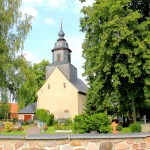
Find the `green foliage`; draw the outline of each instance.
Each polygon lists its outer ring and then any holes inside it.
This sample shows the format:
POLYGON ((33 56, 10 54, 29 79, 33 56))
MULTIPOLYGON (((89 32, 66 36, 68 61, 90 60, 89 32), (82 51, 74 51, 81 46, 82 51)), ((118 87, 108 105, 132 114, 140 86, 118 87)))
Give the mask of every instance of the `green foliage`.
POLYGON ((132 112, 133 119, 136 120, 136 110, 143 102, 146 98, 148 100, 150 96, 150 69, 149 65, 150 61, 149 53, 150 45, 150 39, 149 41, 150 31, 149 29, 150 25, 150 16, 148 11, 150 6, 149 1, 140 0, 140 2, 135 0, 96 0, 92 6, 84 7, 81 11, 84 15, 80 21, 81 31, 85 33, 85 39, 83 45, 83 56, 86 60, 83 67, 85 71, 83 76, 86 76, 89 87, 87 94, 86 105, 86 109, 85 111, 89 114, 94 114, 106 111, 106 109, 110 107, 110 103, 113 106, 115 100, 117 102, 120 113, 132 112))
POLYGON ((110 125, 106 125, 108 126, 101 126, 100 128, 100 132, 103 133, 111 133, 112 131, 112 129, 110 125))
POLYGON ((48 126, 52 126, 54 121, 54 115, 53 114, 49 114, 47 115, 46 124, 48 126))
POLYGON ((122 131, 123 128, 122 125, 118 125, 116 128, 117 131, 122 131))
POLYGON ((104 113, 100 113, 98 114, 91 115, 85 114, 80 114, 82 115, 75 116, 74 120, 73 129, 75 133, 88 133, 92 130, 100 131, 102 133, 106 133, 110 132, 110 128, 111 129, 109 125, 110 125, 109 119, 108 118, 106 114, 104 113))
POLYGON ((1 0, 0 3, 0 21, 1 19, 0 28, 0 91, 3 91, 2 92, 6 90, 13 95, 16 100, 17 100, 19 105, 19 109, 21 109, 30 104, 36 101, 36 93, 39 88, 44 81, 43 77, 45 72, 44 66, 49 62, 44 60, 40 63, 36 64, 32 67, 31 63, 27 62, 24 56, 22 51, 24 47, 24 42, 28 34, 32 27, 31 28, 31 23, 32 17, 27 15, 23 16, 20 10, 21 4, 21 0, 1 0))
POLYGON ((35 111, 37 117, 43 122, 47 122, 46 121, 48 115, 46 110, 44 109, 36 109, 36 113, 35 111))
POLYGON ((54 126, 55 130, 71 130, 72 128, 72 120, 69 118, 65 119, 67 118, 59 118, 55 124, 54 126))
POLYGON ((131 129, 131 132, 141 132, 142 130, 142 128, 140 124, 136 123, 132 124, 128 127, 131 129))
POLYGON ((9 90, 14 93, 17 92, 18 87, 19 86, 15 84, 18 83, 17 77, 16 74, 21 73, 20 70, 20 65, 22 65, 18 62, 21 60, 24 60, 24 57, 18 55, 18 52, 22 50, 24 45, 24 42, 27 36, 27 35, 31 28, 31 21, 32 17, 30 16, 23 16, 20 10, 21 4, 21 0, 1 0, 0 3, 0 18, 1 22, 0 25, 0 85, 1 91, 5 90, 9 90))
POLYGON ((49 63, 49 61, 43 60, 41 61, 43 62, 33 64, 33 66, 29 63, 24 62, 24 65, 22 65, 22 71, 24 75, 24 79, 20 80, 24 82, 22 82, 21 87, 18 92, 19 100, 19 108, 21 109, 30 104, 35 102, 37 99, 36 94, 39 89, 43 84, 45 80, 45 68, 49 63))
POLYGON ((8 99, 6 90, 4 91, 5 90, 1 91, 1 97, 0 110, 0 119, 8 119, 9 118, 10 106, 8 103, 8 99))
POLYGON ((55 130, 71 130, 72 126, 71 125, 59 124, 55 124, 54 127, 55 130))
POLYGON ((45 72, 45 68, 49 63, 50 65, 50 62, 46 60, 43 60, 39 63, 34 63, 33 65, 33 69, 32 70, 36 75, 36 79, 38 87, 39 88, 44 84, 46 75, 45 72))
POLYGON ((5 125, 5 130, 9 132, 12 130, 13 124, 12 122, 6 122, 5 125))
POLYGON ((131 129, 128 127, 124 128, 123 128, 121 132, 122 133, 131 133, 131 129))

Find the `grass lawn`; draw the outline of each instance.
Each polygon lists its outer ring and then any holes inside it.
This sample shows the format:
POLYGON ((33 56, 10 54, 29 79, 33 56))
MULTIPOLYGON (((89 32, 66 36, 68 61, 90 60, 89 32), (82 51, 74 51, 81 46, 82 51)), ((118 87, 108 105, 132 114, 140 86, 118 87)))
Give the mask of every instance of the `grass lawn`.
POLYGON ((10 132, 3 130, 4 131, 0 131, 0 135, 25 135, 25 131, 19 131, 15 130, 10 132))
POLYGON ((73 132, 55 132, 54 126, 50 126, 49 128, 48 126, 48 130, 46 130, 42 133, 47 134, 73 134, 73 132))
MULTIPOLYGON (((24 125, 21 127, 25 130, 21 131, 14 130, 9 132, 5 130, 0 131, 0 135, 25 135, 26 134, 26 130, 34 126, 32 125, 24 125)), ((43 132, 40 133, 44 134, 73 134, 73 132, 55 132, 54 126, 50 126, 49 128, 48 126, 48 130, 46 130, 43 132)))
POLYGON ((27 129, 32 127, 34 125, 24 125, 21 127, 25 130, 21 131, 15 130, 8 132, 10 131, 2 130, 0 131, 0 135, 25 135, 26 133, 26 131, 27 129))

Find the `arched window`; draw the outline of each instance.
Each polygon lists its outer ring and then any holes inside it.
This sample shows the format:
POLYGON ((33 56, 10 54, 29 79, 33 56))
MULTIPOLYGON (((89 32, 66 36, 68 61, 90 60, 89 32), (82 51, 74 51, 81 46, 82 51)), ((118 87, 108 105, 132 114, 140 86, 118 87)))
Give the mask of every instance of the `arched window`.
POLYGON ((67 110, 64 110, 65 118, 68 119, 70 117, 69 110, 65 109, 67 110))
POLYGON ((57 55, 57 60, 58 62, 61 61, 61 54, 59 52, 57 55))

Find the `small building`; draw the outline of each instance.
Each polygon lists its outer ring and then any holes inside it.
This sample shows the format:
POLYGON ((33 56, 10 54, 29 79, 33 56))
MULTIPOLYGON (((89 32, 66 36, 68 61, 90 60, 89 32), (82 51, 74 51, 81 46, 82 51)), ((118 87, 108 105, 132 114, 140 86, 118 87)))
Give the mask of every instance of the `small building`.
POLYGON ((26 122, 29 120, 33 120, 34 116, 35 116, 35 112, 37 103, 32 103, 34 104, 31 104, 24 108, 19 112, 18 113, 18 119, 23 121, 26 122))

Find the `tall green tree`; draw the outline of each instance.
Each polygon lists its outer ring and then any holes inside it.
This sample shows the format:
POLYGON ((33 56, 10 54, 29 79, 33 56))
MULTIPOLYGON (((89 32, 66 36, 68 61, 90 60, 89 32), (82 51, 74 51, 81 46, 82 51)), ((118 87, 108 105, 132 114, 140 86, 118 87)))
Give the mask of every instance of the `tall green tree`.
POLYGON ((1 0, 0 3, 0 88, 2 93, 4 91, 2 90, 8 89, 10 88, 14 90, 17 87, 14 87, 16 80, 14 80, 17 72, 20 71, 20 64, 15 63, 17 62, 21 59, 18 55, 18 52, 22 50, 23 48, 24 42, 27 36, 27 35, 31 28, 31 21, 32 17, 30 16, 25 15, 25 16, 22 15, 20 10, 21 4, 21 0, 1 0))
POLYGON ((119 109, 121 113, 126 113, 127 111, 131 111, 135 121, 136 119, 136 108, 145 100, 149 100, 150 96, 150 66, 149 68, 150 60, 150 2, 147 0, 95 0, 95 2, 92 6, 84 7, 81 11, 84 15, 84 17, 80 19, 81 31, 85 33, 85 39, 83 45, 83 56, 86 60, 84 66, 85 71, 83 75, 87 77, 87 81, 89 85, 89 89, 87 94, 86 107, 86 113, 92 113, 103 112, 105 107, 104 106, 106 99, 112 104, 114 99, 119 105, 119 109))
POLYGON ((39 88, 44 84, 46 77, 45 69, 48 64, 49 64, 51 63, 47 60, 43 60, 39 63, 34 63, 33 66, 33 72, 37 75, 36 79, 38 83, 36 84, 38 84, 38 88, 39 88))
POLYGON ((22 64, 20 70, 21 68, 21 70, 20 74, 17 75, 18 81, 18 88, 19 86, 17 93, 17 97, 19 104, 19 109, 21 109, 30 104, 36 102, 37 98, 36 94, 45 81, 45 76, 46 76, 45 72, 45 68, 49 63, 49 61, 43 60, 39 63, 34 63, 33 65, 30 63, 26 61, 22 61, 21 64, 22 64))

